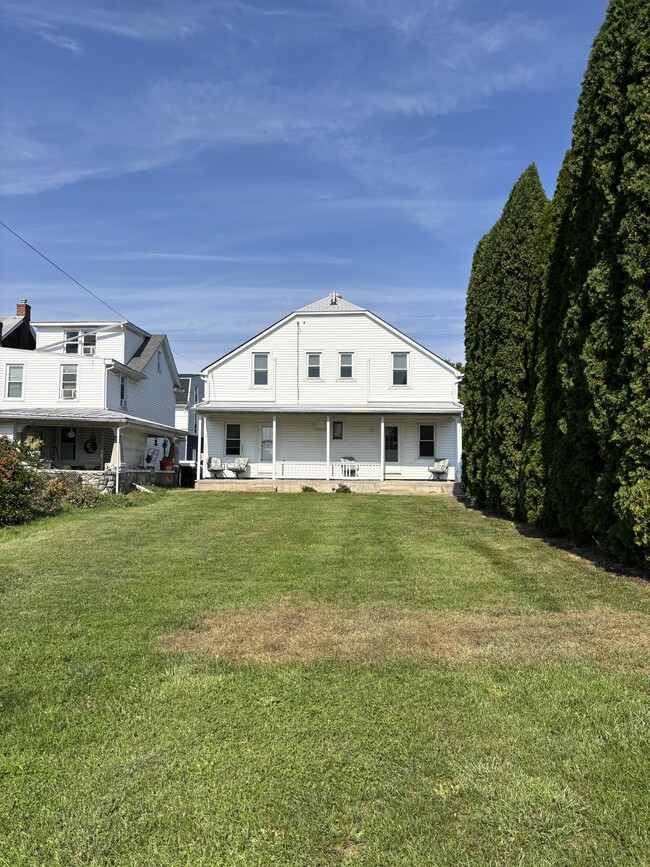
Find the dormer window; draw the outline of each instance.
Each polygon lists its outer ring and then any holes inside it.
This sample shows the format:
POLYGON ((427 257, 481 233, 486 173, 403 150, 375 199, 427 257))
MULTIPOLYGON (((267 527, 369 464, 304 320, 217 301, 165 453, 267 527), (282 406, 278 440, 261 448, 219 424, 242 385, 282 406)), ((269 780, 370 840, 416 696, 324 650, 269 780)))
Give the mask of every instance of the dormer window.
POLYGON ((94 355, 96 350, 96 334, 76 330, 65 332, 65 339, 64 350, 65 354, 73 354, 94 355))
POLYGON ((65 331, 65 346, 64 348, 65 354, 79 354, 79 331, 65 331))

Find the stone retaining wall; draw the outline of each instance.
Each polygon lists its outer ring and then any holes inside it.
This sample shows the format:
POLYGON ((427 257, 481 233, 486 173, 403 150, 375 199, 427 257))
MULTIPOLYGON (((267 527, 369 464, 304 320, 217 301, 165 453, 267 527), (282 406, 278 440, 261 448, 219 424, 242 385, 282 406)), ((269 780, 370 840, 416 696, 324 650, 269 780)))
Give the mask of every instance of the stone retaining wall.
MULTIPOLYGON (((120 493, 127 493, 131 490, 134 483, 148 488, 153 485, 161 487, 176 487, 178 483, 178 467, 170 471, 155 471, 151 469, 124 469, 120 471, 120 493)), ((72 481, 95 488, 102 493, 115 493, 115 469, 93 470, 44 469, 39 471, 50 477, 63 475, 72 481)))

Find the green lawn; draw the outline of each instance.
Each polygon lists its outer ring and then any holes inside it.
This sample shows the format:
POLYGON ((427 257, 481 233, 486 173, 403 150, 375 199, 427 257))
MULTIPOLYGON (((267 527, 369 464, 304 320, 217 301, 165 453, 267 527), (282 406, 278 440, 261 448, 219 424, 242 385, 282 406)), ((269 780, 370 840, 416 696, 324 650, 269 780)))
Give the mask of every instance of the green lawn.
POLYGON ((612 646, 650 621, 650 587, 609 574, 517 531, 512 524, 468 510, 450 498, 323 495, 230 495, 175 491, 132 508, 69 514, 0 535, 0 865, 490 865, 638 865, 650 863, 649 657, 646 646, 610 648, 605 627, 610 617, 612 646), (263 660, 237 661, 237 654, 170 651, 168 635, 203 636, 234 609, 244 609, 238 647, 252 647, 279 604, 311 615, 310 628, 341 611, 347 625, 363 624, 362 640, 345 659, 315 650, 307 661, 284 661, 279 635, 266 635, 263 660), (437 623, 467 649, 456 658, 391 654, 390 632, 382 637, 385 659, 364 649, 378 627, 403 614, 416 624, 437 623), (556 657, 531 637, 529 659, 520 637, 541 621, 562 625, 554 641, 563 651, 556 657), (508 625, 494 644, 473 643, 474 624, 508 625), (516 654, 506 644, 512 623, 520 635, 516 654), (591 657, 582 655, 582 640, 596 642, 591 657))

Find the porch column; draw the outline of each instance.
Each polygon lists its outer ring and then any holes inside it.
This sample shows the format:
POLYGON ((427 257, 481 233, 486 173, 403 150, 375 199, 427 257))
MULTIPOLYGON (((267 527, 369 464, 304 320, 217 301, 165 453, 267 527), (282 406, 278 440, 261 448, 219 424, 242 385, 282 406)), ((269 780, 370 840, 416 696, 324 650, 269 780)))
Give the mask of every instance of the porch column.
POLYGON ((461 415, 458 415, 456 423, 456 446, 457 450, 456 463, 456 481, 460 483, 462 480, 462 419, 461 415))
POLYGON ((199 418, 198 437, 196 467, 196 479, 197 481, 201 480, 201 463, 202 459, 204 438, 205 420, 204 416, 200 415, 199 418))
POLYGON ((331 476, 330 459, 330 417, 331 416, 327 415, 326 420, 326 480, 330 480, 331 476))
POLYGON ((274 481, 277 477, 276 470, 276 443, 277 425, 276 416, 275 413, 272 417, 272 478, 274 481))
POLYGON ((385 419, 382 414, 380 421, 380 480, 385 481, 385 419))
POLYGON ((116 463, 115 488, 115 493, 119 495, 120 489, 119 490, 120 479, 121 451, 121 441, 120 437, 121 427, 118 426, 116 429, 116 451, 117 459, 116 463))

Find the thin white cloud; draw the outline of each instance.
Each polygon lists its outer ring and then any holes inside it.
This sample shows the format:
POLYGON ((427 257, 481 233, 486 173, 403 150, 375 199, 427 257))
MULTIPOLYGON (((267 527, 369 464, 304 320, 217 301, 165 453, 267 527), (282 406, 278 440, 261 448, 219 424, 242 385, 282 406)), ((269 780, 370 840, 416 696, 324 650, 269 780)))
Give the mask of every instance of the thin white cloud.
POLYGON ((215 262, 269 265, 305 264, 332 265, 346 265, 350 263, 349 259, 338 257, 297 252, 292 254, 220 254, 173 252, 136 251, 127 253, 107 254, 101 257, 113 260, 138 261, 147 260, 163 260, 197 262, 215 262))

